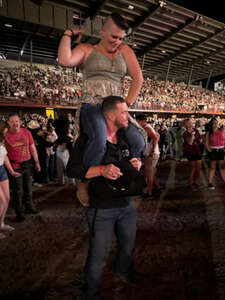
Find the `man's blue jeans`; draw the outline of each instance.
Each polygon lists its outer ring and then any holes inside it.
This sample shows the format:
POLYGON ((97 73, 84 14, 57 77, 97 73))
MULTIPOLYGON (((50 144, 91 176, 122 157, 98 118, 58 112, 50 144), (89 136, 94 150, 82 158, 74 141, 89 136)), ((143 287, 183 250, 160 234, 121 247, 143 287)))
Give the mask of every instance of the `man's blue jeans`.
POLYGON ((86 208, 86 217, 89 228, 89 249, 84 272, 86 284, 85 296, 86 296, 85 300, 100 300, 100 291, 104 267, 111 247, 114 234, 117 236, 117 245, 116 272, 128 278, 132 271, 133 263, 133 252, 136 235, 136 209, 132 200, 127 206, 122 208, 102 209, 97 209, 97 215, 95 208, 86 208))
MULTIPOLYGON (((81 123, 82 131, 88 136, 88 140, 85 146, 83 160, 85 167, 96 165, 100 165, 103 158, 106 150, 107 132, 106 122, 102 114, 100 105, 94 105, 83 103, 81 110, 81 123)), ((131 148, 130 157, 139 157, 144 149, 145 145, 145 140, 142 135, 134 125, 130 123, 125 133, 131 148)))

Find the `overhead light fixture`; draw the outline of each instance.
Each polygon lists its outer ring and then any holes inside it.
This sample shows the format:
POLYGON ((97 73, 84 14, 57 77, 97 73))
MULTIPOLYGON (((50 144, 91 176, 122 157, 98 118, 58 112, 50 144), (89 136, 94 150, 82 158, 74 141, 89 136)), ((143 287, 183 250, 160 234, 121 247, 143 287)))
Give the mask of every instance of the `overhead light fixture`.
POLYGON ((13 26, 12 24, 6 23, 5 22, 4 26, 10 28, 14 27, 13 26))
POLYGON ((133 5, 129 5, 128 8, 128 9, 133 10, 134 8, 134 6, 133 5))
POLYGON ((161 53, 166 53, 166 51, 165 50, 161 50, 161 53))
POLYGON ((166 6, 167 3, 165 1, 159 0, 159 4, 161 8, 166 6))
POLYGON ((20 52, 20 56, 22 56, 24 52, 24 50, 21 50, 20 52))

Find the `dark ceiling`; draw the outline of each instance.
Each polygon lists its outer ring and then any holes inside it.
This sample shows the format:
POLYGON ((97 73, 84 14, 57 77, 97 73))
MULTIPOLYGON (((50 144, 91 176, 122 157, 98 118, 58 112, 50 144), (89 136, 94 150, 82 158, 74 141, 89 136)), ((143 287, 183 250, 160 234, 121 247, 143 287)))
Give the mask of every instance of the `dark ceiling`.
POLYGON ((225 24, 177 5, 169 1, 159 0, 61 0, 51 1, 43 0, 3 0, 4 13, 0 13, 0 26, 1 30, 0 41, 0 50, 8 59, 12 59, 49 64, 56 64, 57 52, 60 36, 67 27, 53 23, 48 26, 46 20, 42 21, 43 10, 51 8, 54 15, 61 9, 71 13, 74 25, 90 29, 84 35, 82 41, 94 44, 99 41, 99 35, 96 30, 99 26, 99 20, 103 20, 111 11, 118 11, 123 15, 133 30, 126 40, 136 53, 143 72, 144 76, 156 79, 192 82, 209 79, 225 74, 225 24), (28 9, 32 7, 39 12, 38 22, 31 22, 22 16, 14 16, 13 9, 18 10, 16 6, 17 1, 21 4, 21 10, 33 15, 28 9), (11 28, 4 26, 11 23, 11 28))

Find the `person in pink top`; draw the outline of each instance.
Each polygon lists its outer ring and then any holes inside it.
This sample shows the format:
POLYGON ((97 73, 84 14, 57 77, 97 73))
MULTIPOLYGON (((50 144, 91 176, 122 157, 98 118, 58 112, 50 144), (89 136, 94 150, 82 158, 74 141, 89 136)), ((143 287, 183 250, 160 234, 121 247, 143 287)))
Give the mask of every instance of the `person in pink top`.
POLYGON ((4 142, 4 138, 5 134, 7 131, 7 125, 4 121, 0 121, 0 240, 6 237, 2 232, 7 231, 9 232, 14 230, 15 229, 11 226, 5 223, 5 219, 10 199, 9 183, 7 171, 13 176, 17 177, 20 176, 20 173, 14 171, 11 165, 7 155, 7 150, 5 149, 4 142))
POLYGON ((32 174, 33 166, 32 157, 35 163, 35 167, 37 171, 40 171, 40 166, 36 149, 32 136, 29 130, 21 127, 21 121, 18 114, 16 113, 10 115, 8 119, 9 129, 5 136, 5 145, 8 153, 8 157, 14 170, 22 175, 18 177, 14 177, 10 176, 10 181, 12 188, 12 193, 14 205, 18 221, 22 221, 25 219, 24 212, 24 207, 26 213, 30 213, 34 214, 39 212, 34 208, 32 201, 32 174))
POLYGON ((218 164, 219 170, 222 178, 225 183, 225 170, 224 155, 225 139, 225 135, 224 130, 220 129, 219 126, 218 120, 216 118, 212 118, 208 124, 206 126, 206 141, 205 141, 207 152, 208 150, 208 156, 210 160, 209 181, 208 188, 212 190, 216 188, 215 187, 212 183, 214 177, 217 164, 218 164))

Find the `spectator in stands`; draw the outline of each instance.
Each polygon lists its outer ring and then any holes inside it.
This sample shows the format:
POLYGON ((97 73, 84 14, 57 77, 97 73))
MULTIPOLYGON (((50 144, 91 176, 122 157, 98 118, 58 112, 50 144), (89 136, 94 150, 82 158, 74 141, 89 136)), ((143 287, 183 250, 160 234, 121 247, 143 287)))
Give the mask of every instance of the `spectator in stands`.
MULTIPOLYGON (((4 145, 4 136, 8 129, 7 128, 7 124, 1 120, 0 125, 0 231, 11 231, 15 229, 11 226, 5 223, 5 219, 10 199, 10 195, 9 186, 8 176, 6 171, 5 166, 10 174, 15 177, 19 177, 20 173, 14 171, 10 162, 7 155, 7 151, 4 145)), ((0 239, 6 238, 4 234, 0 232, 0 239)))
POLYGON ((198 183, 200 176, 201 167, 202 161, 201 162, 202 156, 201 150, 200 146, 202 141, 202 139, 198 131, 198 130, 193 127, 193 124, 191 119, 187 119, 184 121, 184 125, 186 129, 184 133, 183 132, 184 146, 184 155, 188 160, 190 168, 189 175, 189 184, 190 188, 194 191, 197 191, 199 188, 199 183, 198 183))
POLYGON ((156 169, 160 154, 158 143, 159 139, 159 135, 147 121, 146 115, 142 114, 136 115, 136 119, 140 125, 144 128, 147 134, 148 138, 148 144, 147 142, 146 148, 144 152, 145 159, 144 160, 144 173, 147 183, 147 193, 143 194, 143 198, 147 198, 150 199, 154 198, 153 191, 153 183, 155 186, 157 191, 158 189, 158 192, 161 188, 158 181, 156 177, 156 169))
MULTIPOLYGON (((82 79, 79 73, 74 73, 72 69, 65 69, 57 65, 54 67, 27 64, 23 64, 16 67, 0 68, 0 100, 8 96, 10 101, 20 101, 32 103, 37 103, 56 105, 56 104, 67 105, 74 105, 82 95, 81 91, 82 87, 82 79)), ((224 105, 224 95, 219 92, 210 91, 205 89, 200 86, 188 86, 183 83, 168 82, 165 89, 165 81, 153 80, 146 78, 143 84, 136 101, 133 103, 132 108, 146 109, 150 110, 179 111, 196 112, 199 108, 199 103, 201 103, 201 112, 219 113, 223 113, 224 105)), ((123 96, 127 97, 132 80, 127 75, 123 80, 122 90, 123 96)))
POLYGON ((225 182, 225 168, 224 155, 225 139, 225 135, 224 130, 219 128, 219 124, 217 119, 216 118, 212 118, 208 124, 206 124, 206 148, 208 152, 208 156, 210 161, 209 180, 208 188, 211 190, 215 189, 215 187, 212 182, 215 174, 216 168, 217 164, 218 165, 221 176, 224 182, 225 182))
MULTIPOLYGON (((110 95, 122 96, 122 80, 128 71, 132 78, 131 84, 126 99, 128 105, 132 104, 137 98, 139 92, 143 81, 142 73, 134 51, 122 41, 126 34, 128 27, 124 19, 118 13, 114 13, 107 17, 102 29, 100 42, 94 46, 89 44, 80 44, 71 51, 71 40, 73 36, 78 36, 77 42, 79 42, 82 36, 83 30, 66 30, 59 45, 58 58, 60 64, 66 66, 79 66, 83 71, 84 78, 81 105, 76 113, 79 118, 81 107, 81 130, 89 137, 84 152, 84 163, 85 167, 100 164, 105 152, 107 132, 106 123, 99 108, 103 98, 110 95)), ((145 143, 143 137, 136 128, 137 124, 132 118, 131 121, 136 125, 130 124, 126 132, 127 136, 131 142, 131 155, 135 156, 139 156, 144 147, 145 143)))
POLYGON ((35 165, 36 170, 40 172, 40 166, 37 151, 30 131, 24 128, 21 128, 21 121, 18 114, 16 113, 10 115, 8 121, 9 129, 5 136, 6 146, 7 152, 13 168, 15 171, 21 174, 21 176, 17 177, 10 176, 10 180, 12 187, 13 201, 18 221, 23 221, 25 218, 23 208, 25 205, 25 212, 28 213, 34 214, 38 213, 37 209, 34 207, 32 199, 32 170, 33 166, 31 158, 33 158, 35 165))

